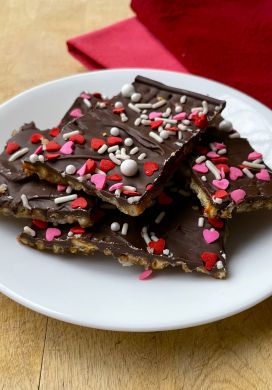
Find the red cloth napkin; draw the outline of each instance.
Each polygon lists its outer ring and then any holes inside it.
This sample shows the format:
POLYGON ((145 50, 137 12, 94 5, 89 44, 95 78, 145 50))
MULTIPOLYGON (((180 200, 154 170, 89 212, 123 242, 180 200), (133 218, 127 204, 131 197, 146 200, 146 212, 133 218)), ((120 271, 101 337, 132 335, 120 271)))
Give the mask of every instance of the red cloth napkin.
POLYGON ((160 41, 190 72, 214 79, 237 88, 253 96, 268 105, 272 106, 272 7, 271 0, 179 0, 168 1, 162 0, 132 0, 132 7, 139 19, 160 41))
POLYGON ((171 53, 166 50, 154 36, 139 22, 137 18, 133 17, 105 28, 67 40, 67 44, 69 52, 89 69, 115 68, 122 67, 138 67, 151 68, 168 69, 182 72, 186 72, 185 68, 171 53))

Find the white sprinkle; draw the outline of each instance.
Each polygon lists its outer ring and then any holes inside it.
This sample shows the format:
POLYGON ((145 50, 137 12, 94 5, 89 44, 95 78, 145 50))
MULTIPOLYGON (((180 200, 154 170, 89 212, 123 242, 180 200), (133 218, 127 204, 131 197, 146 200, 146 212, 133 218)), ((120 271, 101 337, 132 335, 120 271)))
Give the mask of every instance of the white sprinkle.
POLYGON ((120 198, 121 194, 121 190, 120 189, 116 189, 114 194, 116 194, 114 195, 118 198, 120 198))
POLYGON ((133 145, 133 139, 131 138, 126 138, 124 141, 125 146, 128 146, 129 147, 133 145))
POLYGON ((69 236, 67 237, 72 237, 74 235, 72 231, 69 231, 67 235, 69 236))
POLYGON ((74 130, 76 131, 72 131, 64 134, 63 135, 64 140, 66 140, 70 138, 71 136, 76 135, 80 133, 79 130, 74 130))
POLYGON ((137 118, 134 123, 135 126, 139 126, 141 123, 141 118, 137 118))
POLYGON ((136 187, 131 186, 127 185, 126 185, 122 187, 122 190, 125 191, 132 191, 132 192, 136 191, 136 187))
POLYGON ((163 252, 164 255, 168 256, 170 252, 169 249, 164 249, 163 252))
POLYGON ((159 134, 160 133, 164 130, 163 126, 159 126, 158 129, 159 134))
POLYGON ((72 194, 70 195, 65 196, 61 197, 58 197, 54 199, 55 204, 59 204, 64 203, 77 199, 78 195, 76 194, 72 194))
POLYGON ((64 191, 68 194, 72 194, 71 193, 73 190, 71 186, 67 186, 66 191, 64 191))
POLYGON ((146 109, 152 108, 152 104, 150 103, 138 103, 134 105, 138 108, 141 109, 148 108, 146 109))
POLYGON ((151 240, 148 235, 147 231, 147 227, 145 226, 144 226, 141 231, 141 235, 147 245, 150 244, 148 243, 152 241, 151 240))
POLYGON ((130 159, 130 156, 125 154, 116 154, 116 157, 117 159, 126 160, 130 159))
POLYGON ((100 108, 105 108, 106 107, 106 103, 104 102, 97 102, 97 107, 100 108))
POLYGON ((221 179, 221 175, 220 172, 213 163, 209 160, 208 159, 205 163, 207 167, 210 171, 215 177, 218 181, 219 180, 221 179))
POLYGON ((130 154, 133 155, 139 152, 139 148, 137 147, 135 147, 130 150, 130 154))
POLYGON ((265 168, 265 165, 264 164, 260 164, 246 161, 244 161, 243 160, 242 165, 244 165, 251 168, 261 169, 265 168))
POLYGON ((136 106, 132 103, 128 103, 128 107, 132 110, 137 113, 141 113, 141 109, 136 106))
POLYGON ((166 105, 166 100, 162 99, 157 102, 151 105, 152 108, 155 109, 156 109, 163 106, 165 103, 166 105))
POLYGON ((33 237, 37 236, 36 235, 36 232, 28 226, 24 226, 23 230, 24 232, 25 233, 33 237))
POLYGON ((140 101, 142 97, 143 96, 139 93, 133 93, 131 96, 131 101, 134 103, 136 103, 140 101))
POLYGON ((121 120, 123 122, 124 122, 128 121, 128 117, 123 113, 120 114, 121 120))
POLYGON ((178 131, 178 138, 180 141, 183 137, 183 133, 180 131, 178 131))
POLYGON ((170 123, 166 123, 166 125, 164 122, 163 127, 164 125, 166 130, 167 129, 171 128, 171 124, 170 123))
POLYGON ((117 101, 116 103, 115 101, 114 107, 117 108, 122 108, 123 107, 123 103, 119 101, 117 101))
POLYGON ((181 124, 178 124, 178 129, 182 131, 183 131, 187 130, 187 126, 183 124, 179 123, 181 124))
POLYGON ((168 139, 169 135, 170 132, 165 130, 162 130, 159 135, 162 139, 168 139))
POLYGON ((115 232, 119 231, 120 229, 120 224, 117 222, 113 222, 111 225, 111 230, 115 232))
POLYGON ((110 153, 117 152, 115 151, 119 150, 119 146, 117 145, 113 145, 115 146, 112 146, 108 148, 108 152, 110 153))
POLYGON ((154 234, 156 233, 152 232, 151 235, 151 240, 156 242, 157 241, 160 239, 154 234))
POLYGON ((102 154, 105 153, 108 147, 106 144, 104 144, 97 150, 98 154, 102 154))
POLYGON ((202 155, 198 157, 195 161, 196 164, 199 164, 206 160, 206 157, 203 155, 202 155))
POLYGON ((109 153, 109 157, 115 164, 120 165, 121 165, 121 161, 117 159, 115 155, 113 153, 109 153))
POLYGON ((223 155, 227 153, 227 152, 226 148, 224 148, 219 150, 216 152, 220 155, 223 155))
POLYGON ((110 130, 110 134, 114 136, 118 136, 120 134, 120 130, 116 127, 112 127, 110 130))
POLYGON ((183 106, 177 105, 175 107, 175 113, 179 113, 182 112, 183 108, 181 107, 183 106))
POLYGON ((31 208, 28 201, 27 196, 24 194, 22 194, 21 197, 22 203, 24 208, 30 210, 31 210, 31 208))
POLYGON ((256 163, 258 163, 256 164, 262 163, 262 159, 260 158, 258 159, 257 159, 251 162, 256 163))
POLYGON ((128 229, 128 223, 124 223, 122 227, 121 234, 123 235, 127 235, 128 229))
POLYGON ((141 114, 140 117, 142 119, 149 119, 148 115, 145 114, 141 114))
POLYGON ((171 113, 171 109, 172 108, 168 107, 167 108, 163 114, 162 115, 163 119, 164 118, 170 117, 169 116, 171 113))
POLYGON ((151 120, 147 119, 142 119, 141 122, 143 125, 147 126, 151 124, 151 120))
POLYGON ((157 117, 156 116, 155 121, 157 121, 161 120, 165 123, 174 124, 177 124, 177 120, 167 118, 157 117))
POLYGON ((247 177, 251 179, 254 177, 254 176, 251 171, 247 168, 243 168, 242 170, 247 177))
POLYGON ((26 147, 24 148, 19 150, 14 153, 10 156, 8 161, 11 162, 16 160, 21 157, 27 153, 28 153, 29 149, 26 147))
POLYGON ((82 183, 85 179, 84 176, 81 176, 77 177, 77 180, 82 183))
POLYGON ((223 262, 220 260, 216 262, 216 265, 217 269, 221 269, 224 268, 223 262))
POLYGON ((204 174, 202 177, 201 175, 201 180, 204 182, 208 181, 207 180, 206 176, 204 174))
POLYGON ((38 156, 39 162, 42 162, 42 164, 45 160, 44 156, 42 155, 40 155, 38 156))
POLYGON ((199 112, 203 110, 203 107, 195 107, 191 109, 191 111, 192 113, 197 112, 199 112))
POLYGON ((32 154, 31 156, 30 154, 29 161, 32 163, 36 163, 38 160, 38 155, 34 154, 32 154))
POLYGON ((65 173, 72 175, 73 174, 76 172, 76 167, 73 165, 67 165, 65 169, 65 173))
POLYGON ((155 223, 158 224, 160 223, 166 214, 165 212, 161 212, 157 217, 155 220, 155 223))
POLYGON ((132 197, 129 197, 127 200, 128 203, 131 204, 137 203, 141 198, 141 196, 136 196, 132 197))
POLYGON ((142 160, 146 157, 146 153, 142 153, 138 156, 138 160, 142 160))
POLYGON ((120 152, 122 152, 120 153, 125 155, 126 153, 126 148, 122 147, 120 152))
POLYGON ((221 253, 221 255, 225 260, 226 258, 226 254, 225 253, 221 253))
POLYGON ((180 194, 185 197, 189 197, 191 194, 191 193, 183 189, 179 189, 178 192, 180 194))
POLYGON ((235 132, 231 134, 230 133, 229 138, 233 139, 234 138, 240 138, 240 134, 237 132, 235 132))
POLYGON ((220 198, 216 198, 212 197, 214 203, 218 204, 222 204, 223 200, 220 198))
POLYGON ((84 98, 83 100, 86 106, 90 108, 91 107, 91 103, 88 99, 84 98))
POLYGON ((202 111, 202 115, 206 115, 208 112, 208 103, 206 101, 202 101, 203 110, 202 111))
POLYGON ((203 217, 199 217, 198 222, 198 227, 203 227, 204 225, 204 218, 203 217))
POLYGON ((182 123, 187 126, 190 125, 191 122, 189 121, 191 120, 185 119, 181 121, 183 122, 182 123))
POLYGON ((213 144, 215 143, 210 143, 209 146, 212 151, 217 152, 217 149, 215 145, 213 144))
POLYGON ((185 95, 181 96, 180 101, 181 105, 182 104, 186 103, 187 97, 188 96, 185 95))
POLYGON ((163 142, 163 138, 161 137, 156 133, 152 131, 150 133, 149 131, 149 136, 156 140, 156 141, 161 143, 163 142))
POLYGON ((176 145, 180 147, 184 146, 183 145, 183 143, 179 142, 175 142, 175 146, 176 145))

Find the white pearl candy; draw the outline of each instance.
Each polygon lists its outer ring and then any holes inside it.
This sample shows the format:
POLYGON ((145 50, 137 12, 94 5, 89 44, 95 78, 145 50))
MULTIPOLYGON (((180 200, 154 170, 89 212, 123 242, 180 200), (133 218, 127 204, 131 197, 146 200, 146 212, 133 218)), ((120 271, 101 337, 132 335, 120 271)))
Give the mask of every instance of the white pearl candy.
POLYGON ((74 174, 76 171, 76 167, 72 165, 68 165, 65 170, 66 173, 69 174, 74 174))
POLYGON ((116 103, 115 101, 114 107, 117 108, 122 108, 123 106, 122 102, 118 101, 116 103))
POLYGON ((139 93, 133 93, 131 96, 131 101, 134 103, 136 103, 140 101, 142 97, 143 96, 139 93))
POLYGON ((114 136, 118 136, 120 133, 119 129, 116 127, 112 127, 110 130, 110 134, 114 136))
POLYGON ((135 91, 134 86, 130 84, 124 84, 121 89, 121 93, 123 97, 127 97, 128 98, 132 96, 132 95, 135 91))
POLYGON ((131 138, 126 138, 124 141, 125 146, 128 146, 129 147, 133 145, 133 139, 131 138))
POLYGON ((233 128, 233 126, 231 122, 227 120, 222 120, 219 125, 219 130, 225 131, 226 132, 230 132, 233 128))
POLYGON ((117 222, 113 222, 111 225, 111 230, 116 232, 120 230, 120 224, 117 222))
POLYGON ((160 137, 164 139, 168 139, 169 135, 167 131, 163 130, 160 132, 160 137))
POLYGON ((127 159, 129 160, 124 160, 121 164, 120 168, 121 172, 124 176, 128 176, 129 177, 133 176, 137 173, 138 169, 138 166, 136 161, 131 159, 127 159))

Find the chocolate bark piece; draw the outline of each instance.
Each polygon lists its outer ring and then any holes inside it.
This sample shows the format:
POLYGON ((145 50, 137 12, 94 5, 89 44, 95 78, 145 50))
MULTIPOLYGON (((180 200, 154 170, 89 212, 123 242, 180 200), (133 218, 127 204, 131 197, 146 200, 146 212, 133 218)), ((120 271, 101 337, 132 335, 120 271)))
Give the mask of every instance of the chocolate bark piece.
MULTIPOLYGON (((36 128, 34 122, 23 126, 8 142, 5 149, 0 156, 0 213, 4 215, 12 215, 16 217, 37 219, 57 223, 73 223, 77 221, 81 226, 90 226, 93 222, 93 217, 97 202, 96 198, 87 196, 83 193, 70 193, 68 188, 69 194, 63 193, 57 189, 57 185, 53 185, 45 181, 40 181, 37 176, 27 177, 22 168, 20 153, 25 148, 25 155, 32 155, 35 150, 43 144, 44 146, 49 145, 53 138, 52 135, 61 130, 58 129, 48 130, 42 131, 36 128), (14 154, 19 152, 19 157, 11 161, 14 154), (67 202, 63 202, 66 198, 67 202)), ((51 149, 55 145, 51 144, 51 149)), ((61 191, 65 191, 64 187, 61 191)), ((38 158, 39 154, 35 156, 38 158)))
POLYGON ((206 214, 212 217, 217 215, 223 218, 231 218, 234 212, 243 212, 263 208, 272 209, 272 189, 271 170, 264 164, 261 153, 255 152, 246 139, 236 137, 238 132, 234 130, 227 133, 217 128, 212 128, 207 133, 201 142, 196 148, 196 151, 190 160, 191 172, 190 171, 191 183, 191 187, 197 195, 205 209, 206 214))
POLYGON ((128 87, 133 93, 128 97, 122 96, 127 94, 123 86, 121 94, 111 99, 106 107, 89 112, 84 116, 64 126, 62 132, 55 140, 61 147, 60 156, 54 160, 48 160, 45 155, 45 162, 38 161, 33 162, 26 158, 24 166, 29 173, 36 173, 43 179, 53 182, 60 182, 67 183, 77 190, 83 190, 90 194, 94 194, 117 207, 124 213, 134 216, 140 215, 150 205, 165 183, 190 152, 200 135, 219 112, 223 109, 225 102, 191 92, 170 87, 142 77, 137 77, 134 83, 128 87), (85 143, 67 143, 64 139, 65 134, 79 131, 84 138, 85 143), (77 169, 75 174, 64 174, 66 168, 70 163, 77 169), (83 176, 85 171, 92 175, 91 180, 83 176), (136 94, 139 103, 134 103, 136 94))
POLYGON ((118 259, 121 264, 126 265, 136 264, 143 266, 147 269, 163 269, 169 266, 178 267, 185 272, 201 272, 217 278, 226 278, 226 256, 224 252, 225 224, 221 219, 209 220, 203 216, 196 198, 189 193, 187 197, 183 197, 176 188, 172 188, 170 193, 162 193, 155 204, 138 217, 132 217, 120 212, 111 205, 104 204, 105 209, 98 222, 92 227, 81 229, 65 225, 52 228, 57 230, 49 230, 53 226, 48 225, 47 229, 40 229, 33 225, 26 227, 18 238, 21 243, 40 250, 47 250, 59 254, 68 253, 89 255, 97 251, 113 256, 118 259))

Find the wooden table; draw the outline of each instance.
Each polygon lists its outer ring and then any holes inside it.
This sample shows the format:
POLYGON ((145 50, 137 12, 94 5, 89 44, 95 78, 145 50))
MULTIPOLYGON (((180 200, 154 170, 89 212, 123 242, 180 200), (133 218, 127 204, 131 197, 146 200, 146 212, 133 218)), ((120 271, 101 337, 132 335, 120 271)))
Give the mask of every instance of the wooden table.
MULTIPOLYGON (((272 389, 272 298, 267 300, 256 307, 234 317, 209 325, 178 331, 136 334, 94 330, 63 323, 35 313, 13 302, 0 294, 0 389, 17 390, 43 389, 47 390, 64 389, 167 389, 214 390, 229 389, 272 389)), ((0 103, 25 89, 49 80, 83 71, 83 67, 67 54, 65 44, 67 38, 104 26, 132 15, 128 0, 2 0, 0 15, 0 103)))

